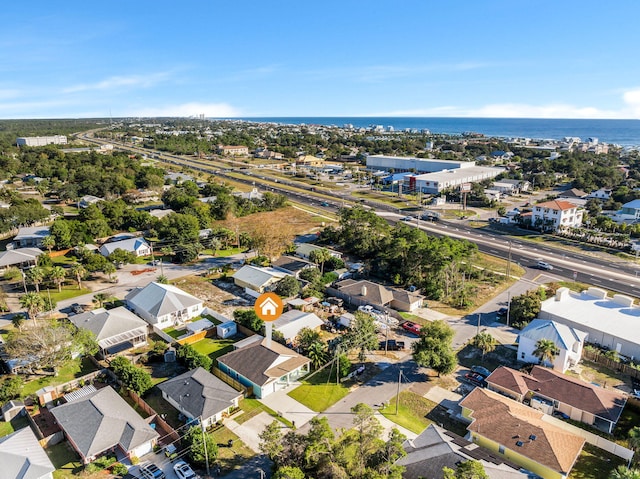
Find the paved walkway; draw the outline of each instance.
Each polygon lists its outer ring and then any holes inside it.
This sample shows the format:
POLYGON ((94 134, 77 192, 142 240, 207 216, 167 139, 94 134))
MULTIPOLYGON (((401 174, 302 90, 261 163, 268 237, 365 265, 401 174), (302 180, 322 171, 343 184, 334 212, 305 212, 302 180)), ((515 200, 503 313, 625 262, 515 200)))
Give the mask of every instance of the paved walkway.
MULTIPOLYGON (((267 426, 273 422, 274 418, 265 412, 262 412, 245 422, 241 424, 232 419, 226 419, 222 422, 243 441, 245 445, 258 454, 260 451, 259 444, 260 442, 259 435, 267 426)), ((286 427, 283 423, 282 428, 286 427)))

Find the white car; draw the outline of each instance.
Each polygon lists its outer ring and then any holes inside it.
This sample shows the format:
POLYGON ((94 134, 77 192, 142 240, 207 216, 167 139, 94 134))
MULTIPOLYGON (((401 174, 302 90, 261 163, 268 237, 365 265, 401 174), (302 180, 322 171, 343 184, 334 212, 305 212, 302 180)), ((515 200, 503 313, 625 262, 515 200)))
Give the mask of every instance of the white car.
POLYGON ((179 479, 200 479, 199 477, 184 460, 179 460, 172 466, 175 472, 179 479))

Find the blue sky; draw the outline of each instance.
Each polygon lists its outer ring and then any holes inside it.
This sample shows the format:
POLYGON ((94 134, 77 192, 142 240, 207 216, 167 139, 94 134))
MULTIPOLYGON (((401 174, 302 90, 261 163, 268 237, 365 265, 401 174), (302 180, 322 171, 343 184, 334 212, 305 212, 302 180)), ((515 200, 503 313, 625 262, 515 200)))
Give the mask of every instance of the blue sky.
POLYGON ((207 115, 211 117, 266 116, 425 116, 557 118, 640 118, 640 64, 638 60, 640 4, 637 0, 594 1, 554 0, 406 0, 238 1, 153 0, 94 2, 36 0, 3 4, 3 21, 0 30, 0 118, 38 118, 207 115))

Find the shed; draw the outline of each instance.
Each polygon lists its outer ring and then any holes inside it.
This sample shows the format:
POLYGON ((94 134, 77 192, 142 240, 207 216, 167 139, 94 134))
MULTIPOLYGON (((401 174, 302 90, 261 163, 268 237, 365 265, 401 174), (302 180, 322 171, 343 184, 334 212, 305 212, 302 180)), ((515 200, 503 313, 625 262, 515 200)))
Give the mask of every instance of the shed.
POLYGON ((237 327, 236 323, 232 321, 229 321, 224 323, 217 325, 216 329, 217 335, 219 338, 223 339, 231 337, 237 334, 237 327))
POLYGON ((186 324, 186 328, 193 334, 195 334, 204 330, 208 330, 213 326, 212 322, 206 319, 202 319, 186 324))
POLYGON ((19 400, 9 400, 0 410, 1 415, 4 421, 9 422, 15 417, 24 415, 26 412, 25 406, 23 402, 19 400))

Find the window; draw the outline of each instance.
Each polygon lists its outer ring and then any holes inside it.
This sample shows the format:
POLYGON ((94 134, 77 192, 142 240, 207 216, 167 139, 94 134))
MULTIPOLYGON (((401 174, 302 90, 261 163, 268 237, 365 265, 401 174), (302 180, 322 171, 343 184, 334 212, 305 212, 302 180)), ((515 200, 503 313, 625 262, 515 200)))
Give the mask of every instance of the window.
POLYGON ((521 359, 524 359, 525 357, 525 353, 523 352, 521 352, 521 359))
POLYGON ((500 445, 499 448, 499 452, 500 454, 504 454, 505 452, 505 447, 502 445, 500 445))

